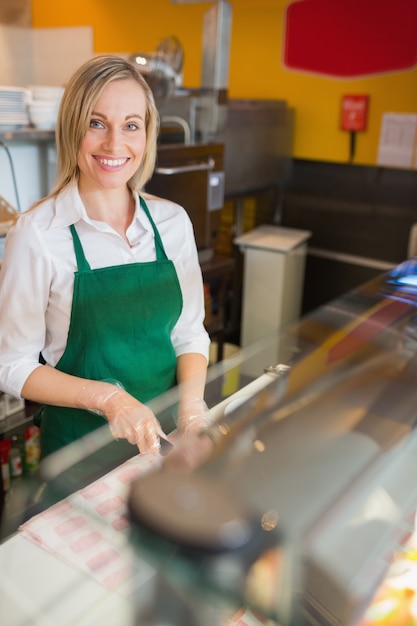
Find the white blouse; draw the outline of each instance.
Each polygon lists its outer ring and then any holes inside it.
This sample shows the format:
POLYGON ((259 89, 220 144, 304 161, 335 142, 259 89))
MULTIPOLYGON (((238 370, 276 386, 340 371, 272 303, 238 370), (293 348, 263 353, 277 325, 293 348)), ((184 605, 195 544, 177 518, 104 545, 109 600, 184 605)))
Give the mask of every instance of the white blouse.
MULTIPOLYGON (((65 350, 69 326, 76 263, 72 237, 69 226, 75 223, 87 259, 92 269, 129 263, 153 261, 156 257, 153 229, 136 195, 135 216, 126 233, 130 246, 121 236, 105 223, 89 219, 75 185, 66 189, 55 199, 46 200, 36 208, 21 215, 6 237, 5 253, 0 274, 0 390, 18 397, 27 378, 38 365, 40 351, 49 365, 55 366, 65 350)), ((170 201, 143 194, 144 198, 161 237, 167 256, 175 265, 183 297, 183 310, 172 334, 172 340, 177 356, 192 352, 201 353, 208 359, 210 339, 203 325, 204 315, 204 300, 201 271, 191 221, 185 209, 170 201)))

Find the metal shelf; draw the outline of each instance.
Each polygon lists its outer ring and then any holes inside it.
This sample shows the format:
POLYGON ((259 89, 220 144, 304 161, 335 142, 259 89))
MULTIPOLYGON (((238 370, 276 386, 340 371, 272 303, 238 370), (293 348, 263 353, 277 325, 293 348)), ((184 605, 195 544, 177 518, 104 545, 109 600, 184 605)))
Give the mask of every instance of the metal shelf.
POLYGON ((33 414, 28 415, 24 409, 8 416, 0 421, 0 438, 9 433, 21 427, 30 425, 33 421, 33 414))

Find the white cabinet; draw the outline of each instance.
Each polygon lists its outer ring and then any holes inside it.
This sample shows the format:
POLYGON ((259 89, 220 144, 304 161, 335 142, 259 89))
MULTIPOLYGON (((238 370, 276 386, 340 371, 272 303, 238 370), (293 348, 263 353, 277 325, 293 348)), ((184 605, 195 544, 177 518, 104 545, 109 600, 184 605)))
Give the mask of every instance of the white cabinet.
MULTIPOLYGON (((301 312, 307 242, 312 232, 270 225, 263 225, 238 237, 234 240, 244 255, 244 266, 241 335, 241 346, 245 347, 263 339, 297 321, 301 312)), ((285 355, 270 354, 271 362, 258 364, 258 370, 250 373, 254 375, 260 375, 264 366, 277 365, 280 360, 285 360, 285 355)))

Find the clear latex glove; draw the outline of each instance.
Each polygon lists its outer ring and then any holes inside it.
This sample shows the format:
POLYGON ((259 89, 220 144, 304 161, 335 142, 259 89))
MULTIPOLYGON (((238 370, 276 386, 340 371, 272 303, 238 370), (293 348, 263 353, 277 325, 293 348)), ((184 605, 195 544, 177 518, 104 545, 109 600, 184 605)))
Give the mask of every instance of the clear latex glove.
POLYGON ((113 412, 110 408, 105 415, 114 439, 125 438, 132 444, 136 444, 141 453, 159 454, 160 450, 160 437, 166 438, 166 436, 153 412, 145 404, 131 405, 127 403, 115 408, 113 412))
POLYGON ((138 446, 140 453, 160 454, 160 437, 167 438, 159 422, 149 407, 140 402, 124 390, 120 383, 114 382, 101 381, 100 383, 93 383, 85 387, 81 401, 82 407, 90 411, 102 415, 108 422, 114 439, 124 438, 134 445, 138 446))
POLYGON ((209 411, 207 404, 202 398, 192 398, 182 401, 180 401, 179 406, 178 429, 181 435, 187 435, 201 432, 210 424, 209 411))

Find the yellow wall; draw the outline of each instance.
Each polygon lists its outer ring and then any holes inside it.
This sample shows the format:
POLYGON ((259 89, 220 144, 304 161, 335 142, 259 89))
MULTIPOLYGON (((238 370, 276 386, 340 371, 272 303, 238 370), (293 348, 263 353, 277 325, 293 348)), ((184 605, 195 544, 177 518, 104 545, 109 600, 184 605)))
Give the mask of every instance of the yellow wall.
MULTIPOLYGON (((358 80, 339 80, 285 70, 281 62, 282 32, 286 0, 231 0, 233 10, 230 61, 229 94, 231 98, 251 98, 284 99, 296 110, 294 157, 299 158, 344 162, 348 160, 349 138, 347 133, 339 130, 340 116, 340 103, 342 94, 365 93, 371 95, 367 132, 358 133, 355 163, 371 165, 375 163, 382 115, 385 112, 417 113, 417 69, 358 80)), ((54 0, 32 0, 33 27, 38 28, 87 25, 93 27, 95 52, 132 53, 136 51, 152 52, 162 38, 175 34, 183 44, 185 53, 184 86, 196 87, 200 85, 202 24, 203 14, 213 3, 174 5, 168 0, 75 0, 67 3, 59 3, 54 0)))

